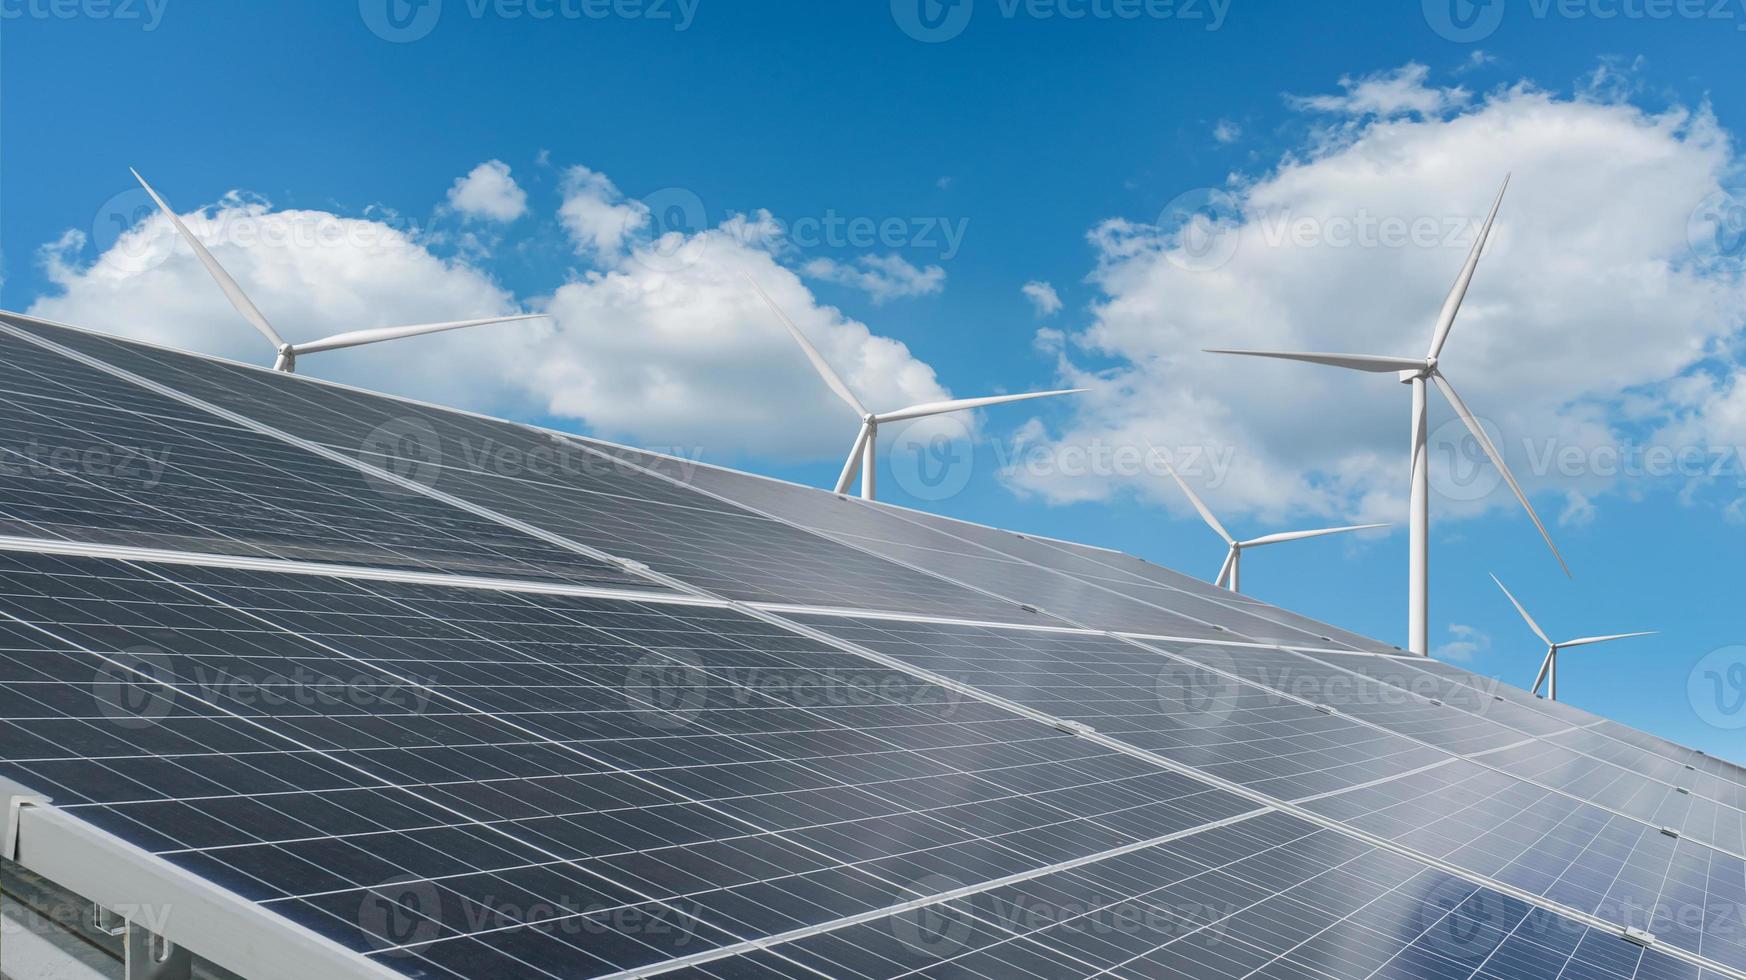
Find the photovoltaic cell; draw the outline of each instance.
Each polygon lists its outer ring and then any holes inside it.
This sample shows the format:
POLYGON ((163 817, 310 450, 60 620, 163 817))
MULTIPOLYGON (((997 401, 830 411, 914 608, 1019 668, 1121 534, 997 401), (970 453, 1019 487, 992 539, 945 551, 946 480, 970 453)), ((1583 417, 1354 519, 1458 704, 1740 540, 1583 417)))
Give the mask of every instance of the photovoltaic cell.
POLYGON ((450 507, 373 483, 355 470, 317 457, 71 361, 7 333, 0 338, 0 534, 200 552, 323 561, 654 589, 615 567, 560 549, 450 507))
POLYGON ((1292 800, 1341 789, 1445 760, 1446 754, 1221 675, 1238 668, 1249 651, 1207 646, 1193 648, 1199 667, 1115 638, 1090 635, 914 622, 815 617, 800 620, 830 634, 1042 712, 1088 725, 1104 734, 1281 799, 1292 800))
POLYGON ((7 636, 0 696, 0 773, 51 794, 57 806, 386 963, 464 976, 598 973, 883 907, 909 883, 936 873, 983 881, 1128 845, 1255 809, 1253 802, 725 609, 39 556, 0 556, 0 605, 7 636), (631 914, 665 923, 658 943, 602 925, 631 914), (537 928, 527 920, 529 908, 558 908, 565 928, 537 928))
POLYGON ((645 474, 560 437, 512 424, 322 384, 308 379, 211 360, 17 318, 5 318, 9 324, 283 432, 414 479, 437 490, 624 559, 642 563, 718 595, 744 600, 906 611, 1013 621, 1036 621, 1014 603, 996 600, 645 474))

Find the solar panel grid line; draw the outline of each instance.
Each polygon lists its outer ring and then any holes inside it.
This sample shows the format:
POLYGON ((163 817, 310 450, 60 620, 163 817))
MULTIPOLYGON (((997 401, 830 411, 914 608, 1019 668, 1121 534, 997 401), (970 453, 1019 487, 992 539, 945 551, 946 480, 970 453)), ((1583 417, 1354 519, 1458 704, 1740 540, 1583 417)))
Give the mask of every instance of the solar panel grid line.
MULTIPOLYGON (((1095 916, 1102 909, 1089 909, 1069 917, 1060 918, 1026 932, 1015 930, 1012 925, 981 914, 973 908, 963 910, 965 915, 997 933, 1004 933, 994 943, 960 955, 984 955, 1001 945, 1024 941, 1053 929, 1069 929, 1077 921, 1095 916)), ((1117 973, 1121 966, 1140 960, 1172 943, 1188 939, 1202 932, 1213 929, 1223 922, 1280 897, 1284 892, 1265 894, 1244 906, 1226 910, 1222 917, 1198 925, 1174 937, 1168 942, 1113 965, 1103 965, 1081 960, 1090 970, 1086 977, 1099 977, 1117 973)), ((1224 865, 1211 865, 1196 872, 1197 876, 1215 872, 1230 873, 1231 867, 1287 846, 1296 841, 1281 841, 1262 851, 1233 858, 1224 865)), ((1165 883, 1149 891, 1123 896, 1127 901, 1141 901, 1171 886, 1165 883)), ((934 972, 938 969, 950 969, 954 956, 915 973, 934 972)), ((1232 874, 1233 878, 1256 886, 1264 892, 1268 891, 1267 883, 1232 874)), ((967 896, 952 896, 920 906, 958 901, 967 896)), ((1358 860, 1365 855, 1359 853, 1341 865, 1358 860)), ((1241 937, 1227 937, 1231 941, 1242 942, 1241 937)))
POLYGON ((529 569, 531 556, 549 563, 541 571, 590 580, 632 581, 610 566, 554 551, 538 552, 546 546, 490 525, 490 534, 464 513, 418 501, 391 508, 363 493, 364 477, 321 460, 299 458, 290 466, 291 447, 54 353, 8 329, 0 337, 5 353, 5 385, 29 394, 0 393, 9 449, 32 454, 13 467, 4 494, 5 525, 49 537, 101 538, 126 542, 194 542, 208 550, 261 554, 269 551, 333 554, 429 567, 454 565, 529 569), (39 388, 64 390, 73 401, 64 412, 48 413, 35 403, 39 388), (109 478, 101 483, 75 471, 84 469, 109 478), (271 498, 257 491, 272 485, 271 498))
MULTIPOLYGON (((313 746, 301 743, 292 737, 269 726, 230 711, 192 691, 180 690, 179 696, 226 714, 260 731, 271 740, 291 742, 301 750, 327 756, 336 764, 353 771, 365 779, 390 785, 368 769, 332 757, 313 746)), ((5 611, 0 611, 0 618, 43 633, 59 642, 77 649, 106 663, 112 668, 137 677, 147 684, 162 684, 161 680, 139 666, 81 645, 44 628, 20 619, 5 611)), ((537 846, 514 837, 498 828, 493 828, 434 798, 424 798, 427 804, 452 813, 463 823, 477 826, 488 833, 500 834, 525 847, 541 850, 537 846)), ((622 888, 627 886, 601 875, 602 882, 622 888)), ((593 876, 598 873, 571 863, 577 870, 593 876)), ((547 972, 532 964, 527 964, 529 969, 541 974, 547 972)), ((551 853, 553 860, 564 861, 563 855, 551 853)), ((685 910, 674 908, 674 912, 683 915, 685 910)))
POLYGON ((156 382, 83 353, 1 322, 0 329, 82 364, 105 372, 143 388, 322 458, 351 468, 370 477, 392 484, 405 491, 436 500, 449 506, 502 525, 547 543, 620 568, 655 584, 690 594, 701 594, 700 590, 656 571, 643 564, 616 556, 446 493, 419 481, 348 456, 156 382))
MULTIPOLYGON (((701 493, 768 518, 829 539, 835 542, 979 593, 1035 611, 1039 614, 1087 629, 1093 628, 1060 611, 1034 606, 1024 599, 991 590, 897 556, 874 551, 842 534, 823 528, 795 522, 767 509, 736 500, 709 488, 696 486, 622 456, 611 456, 582 439, 570 435, 571 443, 604 459, 619 461, 657 479, 701 493)), ((1057 576, 1117 598, 1152 608, 1168 616, 1189 620, 1220 634, 1243 638, 1243 634, 1221 624, 1211 622, 1183 611, 1170 609, 1141 598, 1114 590, 1099 582, 990 549, 983 545, 921 522, 904 509, 886 506, 880 509, 921 530, 944 535, 976 551, 1015 561, 1047 576, 1057 576)), ((851 506, 880 506, 852 498, 843 498, 851 506)), ((1189 642, 1204 641, 1205 637, 1181 637, 1189 642)), ((1261 645, 1267 641, 1249 638, 1261 645)), ((1252 613, 1231 608, 1232 612, 1252 613)))
MULTIPOLYGON (((218 597, 208 596, 209 599, 216 602, 223 602, 223 600, 222 599, 218 597)), ((891 884, 895 887, 901 886, 903 884, 900 882, 890 882, 890 885, 891 884)), ((823 852, 820 852, 821 856, 827 856, 828 858, 828 855, 824 855, 823 852)), ((197 589, 192 590, 198 593, 200 591, 197 589)), ((512 927, 506 926, 504 928, 510 928, 512 927)))
MULTIPOLYGON (((1234 781, 1094 731, 1082 736, 1120 751, 1151 759, 1164 767, 1213 784, 1226 791, 1334 831, 1353 837, 1392 853, 1417 860, 1451 876, 1503 893, 1534 906, 1563 915, 1591 927, 1623 937, 1627 927, 1544 897, 1526 889, 1494 879, 1364 830, 1304 808, 1298 804, 1266 794, 1234 781)), ((1695 953, 1676 947, 1668 947, 1667 952, 1694 964, 1740 980, 1746 980, 1746 972, 1705 958, 1695 953)), ((996 695, 990 695, 1000 703, 1016 703, 996 695)))
MULTIPOLYGON (((1461 869, 1456 872, 1459 877, 1478 883, 1504 888, 1519 898, 1526 898, 1538 905, 1543 901, 1547 903, 1544 907, 1560 911, 1570 911, 1570 906, 1554 901, 1549 900, 1530 891, 1509 885, 1471 869, 1461 869)), ((1400 853, 1434 862, 1440 869, 1448 871, 1459 867, 1434 856, 1427 855, 1422 851, 1409 845, 1402 845, 1400 853)), ((1261 793, 1260 797, 1264 800, 1270 800, 1277 807, 1289 813, 1297 814, 1298 810, 1295 804, 1261 793)), ((1619 815, 1617 819, 1628 820, 1644 834, 1655 834, 1660 832, 1639 820, 1619 815)), ((1218 781, 1221 786, 1226 785, 1226 781, 1218 775, 1199 768, 1189 767, 1207 779, 1218 781)), ((1366 839, 1374 840, 1370 832, 1348 827, 1352 831, 1366 839)), ((1613 932, 1622 934, 1623 926, 1616 923, 1606 923, 1613 932)), ((1021 627, 994 627, 1005 631, 1024 632, 1021 627)), ((1544 787, 1534 787, 1542 792, 1555 793, 1552 789, 1544 787)), ((1445 749, 1438 750, 1459 759, 1458 755, 1445 749)), ((1369 683, 1379 683, 1366 676, 1361 679, 1369 683)), ((1332 826, 1338 828, 1346 825, 1336 820, 1332 826)), ((1499 773, 1506 778, 1513 779, 1519 778, 1506 773, 1499 773)), ((1591 917, 1593 922, 1607 922, 1598 917, 1591 917)), ((1572 799, 1575 803, 1587 804, 1578 799, 1572 799)), ((1292 697, 1288 692, 1280 692, 1283 696, 1292 697)), ((1169 762, 1168 757, 1159 756, 1169 762)), ((1251 788, 1243 787, 1246 791, 1251 788)))
POLYGON ((20 816, 28 828, 29 853, 19 858, 43 869, 45 876, 68 887, 106 909, 170 909, 152 926, 162 937, 185 948, 201 948, 213 962, 238 964, 258 980, 306 980, 310 976, 367 980, 394 980, 405 975, 355 954, 336 942, 297 923, 285 922, 229 891, 181 868, 166 868, 138 848, 49 806, 28 809, 20 816), (222 953, 211 950, 215 942, 226 947, 222 953))
MULTIPOLYGON (((1644 816, 1631 814, 1595 800, 1573 793, 1567 789, 1547 784, 1522 773, 1484 760, 1482 756, 1502 753, 1525 746, 1546 744, 1546 736, 1523 733, 1530 736, 1526 741, 1494 747, 1478 753, 1462 753, 1464 757, 1505 773, 1573 798, 1598 806, 1640 822, 1650 823, 1644 816)), ((1312 661, 1329 666, 1358 678, 1380 685, 1387 683, 1366 673, 1351 670, 1337 663, 1313 656, 1312 661)), ((1388 685, 1428 704, 1436 700, 1409 687, 1400 685, 1388 685)), ((1407 662, 1406 667, 1441 681, 1448 681, 1444 676, 1419 671, 1416 665, 1407 662)), ((1512 727, 1507 720, 1487 717, 1487 721, 1507 728, 1512 727)), ((1626 775, 1639 775, 1623 769, 1617 769, 1621 778, 1626 775)), ((1614 766, 1604 760, 1594 759, 1596 765, 1614 766)), ((1711 844, 1719 850, 1728 850, 1724 845, 1711 844)), ((1670 790, 1674 784, 1661 783, 1670 790)), ((1467 710, 1464 706, 1454 705, 1459 710, 1467 710)), ((1304 655, 1297 651, 1291 651, 1300 657, 1304 655)), ((1574 754, 1583 754, 1572 750, 1574 754)))
POLYGON ((1273 812, 1272 808, 1260 808, 1187 829, 1000 878, 916 898, 832 921, 754 940, 739 948, 724 948, 677 958, 668 962, 611 974, 597 980, 638 980, 738 955, 756 949, 767 949, 847 927, 876 921, 944 902, 952 901, 1081 867, 1150 848, 1164 845, 1195 835, 1245 822, 1263 814, 1273 812))
MULTIPOLYGON (((619 564, 596 558, 602 566, 647 579, 650 564, 669 574, 668 586, 679 580, 738 598, 773 598, 785 592, 823 596, 819 583, 832 575, 839 586, 883 597, 888 607, 909 608, 924 601, 952 608, 983 597, 936 579, 919 580, 908 570, 877 556, 849 550, 822 536, 759 516, 745 508, 637 474, 634 482, 613 477, 624 465, 578 473, 568 468, 571 455, 600 460, 546 429, 433 407, 424 417, 407 417, 404 409, 417 403, 340 386, 319 386, 305 378, 124 341, 94 332, 12 315, 2 326, 58 353, 73 348, 122 379, 142 377, 209 407, 216 406, 369 464, 380 461, 427 465, 376 445, 381 434, 411 425, 433 437, 432 452, 457 452, 459 468, 439 467, 465 478, 447 501, 464 497, 500 517, 523 518, 512 530, 560 530, 571 542, 600 540, 599 552, 629 559, 619 564), (487 453, 496 445, 531 458, 559 446, 572 449, 552 478, 527 478, 528 466, 507 472, 472 454, 481 440, 487 453), (682 510, 713 518, 705 524, 675 516, 682 510), (334 399, 310 399, 316 392, 334 394, 334 399), (931 593, 917 587, 938 585, 931 593), (382 423, 365 433, 372 420, 382 423)), ((989 604, 1005 611, 1015 607, 1003 601, 989 604)))
MULTIPOLYGON (((1551 702, 1511 689, 1520 696, 1510 699, 1514 702, 1564 721, 1568 712, 1581 710, 1565 705, 1561 702, 1551 702), (1550 708, 1551 703, 1561 705, 1556 712, 1550 708)), ((1445 682, 1451 682, 1474 692, 1489 696, 1496 693, 1476 686, 1454 672, 1442 673, 1429 670, 1421 664, 1409 659, 1402 661, 1407 668, 1445 682)), ((1539 736, 1544 739, 1552 739, 1572 731, 1581 730, 1597 730, 1602 724, 1617 724, 1607 719, 1595 717, 1584 723, 1572 725, 1562 731, 1539 736)), ((1677 765, 1684 765, 1690 758, 1671 757, 1657 753, 1652 750, 1617 738, 1602 730, 1599 734, 1615 743, 1664 758, 1677 765)), ((1681 755, 1688 757, 1696 753, 1666 742, 1669 747, 1682 749, 1681 755)))
POLYGON ((560 582, 474 576, 383 567, 312 562, 278 558, 266 558, 40 538, 0 535, 0 552, 63 555, 157 564, 206 566, 282 574, 373 581, 414 583, 509 592, 627 600, 680 605, 726 606, 724 601, 699 595, 578 585, 560 582))
MULTIPOLYGON (((1661 779, 1650 773, 1625 769, 1610 761, 1598 758, 1580 750, 1547 742, 1547 736, 1523 731, 1529 738, 1516 743, 1498 746, 1476 753, 1464 753, 1463 757, 1540 786, 1646 824, 1651 822, 1640 816, 1636 816, 1597 801, 1578 796, 1560 787, 1550 785, 1484 760, 1483 756, 1500 754, 1529 745, 1553 745, 1618 772, 1619 777, 1636 776, 1659 785, 1670 791, 1678 790, 1678 785, 1661 779)), ((1389 683, 1370 675, 1318 657, 1311 657, 1294 650, 1293 654, 1334 668, 1352 676, 1379 685, 1389 683)), ((1447 705, 1405 685, 1387 685, 1427 704, 1432 702, 1459 710, 1468 710, 1459 705, 1447 705)), ((1395 664, 1439 681, 1457 683, 1446 677, 1421 670, 1412 662, 1395 664)), ((1516 728, 1506 718, 1484 716, 1488 722, 1507 728, 1516 728)), ((1746 856, 1732 851, 1719 844, 1709 844, 1714 848, 1738 857, 1746 856)), ((1739 810, 1724 801, 1716 800, 1717 805, 1733 810, 1739 810)), ((1745 818, 1746 811, 1739 811, 1745 818)), ((1469 689, 1486 693, 1476 688, 1469 689)))

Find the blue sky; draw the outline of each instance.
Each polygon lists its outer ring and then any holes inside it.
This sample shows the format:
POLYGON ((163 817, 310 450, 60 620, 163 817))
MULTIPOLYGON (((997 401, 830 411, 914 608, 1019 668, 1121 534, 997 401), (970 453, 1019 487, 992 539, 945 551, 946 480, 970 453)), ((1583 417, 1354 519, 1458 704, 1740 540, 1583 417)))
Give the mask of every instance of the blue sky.
MULTIPOLYGON (((1157 472, 1059 475, 1078 450, 1153 442, 1231 464, 1197 478, 1238 536, 1328 522, 1402 519, 1407 405, 1392 381, 1329 377, 1308 366, 1239 374, 1196 349, 1284 340, 1383 353, 1416 354, 1502 172, 1518 173, 1447 359, 1451 377, 1490 419, 1576 573, 1566 581, 1507 492, 1455 476, 1434 501, 1433 639, 1483 671, 1525 684, 1540 651, 1486 575, 1498 572, 1553 634, 1662 629, 1660 637, 1570 655, 1562 693, 1580 705, 1710 750, 1742 756, 1726 652, 1706 662, 1696 706, 1689 683, 1702 658, 1746 640, 1738 590, 1743 488, 1729 446, 1746 444, 1736 354, 1742 317, 1737 238, 1704 236, 1704 214, 1738 215, 1746 4, 1526 0, 1318 3, 961 0, 930 35, 913 2, 619 4, 450 0, 393 11, 383 3, 0 2, 0 305, 242 357, 260 357, 256 339, 140 206, 126 169, 137 165, 184 214, 206 207, 220 255, 285 331, 301 339, 355 326, 525 308, 554 310, 559 328, 499 342, 455 338, 395 357, 367 351, 305 362, 304 370, 680 451, 818 485, 832 482, 855 423, 751 303, 722 313, 730 257, 759 275, 872 401, 893 402, 1088 383, 1101 391, 1081 404, 991 409, 976 420, 962 490, 940 499, 888 472, 883 496, 957 516, 1122 548, 1192 573, 1213 574, 1222 548, 1157 472), (1184 263, 1183 198, 1214 203, 1242 233, 1228 262, 1184 263), (346 247, 241 240, 289 214, 341 219, 346 247), (1703 471, 1614 475, 1607 449, 1641 444, 1697 454, 1703 471), (1432 230, 1409 244, 1345 243, 1346 218, 1432 230), (1044 314, 1022 288, 1048 282, 1061 308, 1044 314), (1572 453, 1568 465, 1533 461, 1538 445, 1572 453), (1030 471, 998 472, 1017 452, 1030 471)), ((1404 533, 1259 551, 1244 565, 1247 592, 1398 643, 1404 634, 1404 533)))

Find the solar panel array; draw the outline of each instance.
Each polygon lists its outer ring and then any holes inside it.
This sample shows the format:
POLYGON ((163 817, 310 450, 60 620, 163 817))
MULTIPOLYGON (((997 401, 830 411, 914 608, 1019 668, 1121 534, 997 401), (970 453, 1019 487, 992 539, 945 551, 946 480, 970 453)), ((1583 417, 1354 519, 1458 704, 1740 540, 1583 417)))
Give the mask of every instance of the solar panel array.
POLYGON ((9 316, 0 317, 0 458, 12 463, 0 488, 0 775, 52 798, 56 809, 343 951, 360 969, 419 977, 1543 977, 1746 978, 1746 771, 1654 737, 1113 552, 1010 533, 574 437, 9 316))

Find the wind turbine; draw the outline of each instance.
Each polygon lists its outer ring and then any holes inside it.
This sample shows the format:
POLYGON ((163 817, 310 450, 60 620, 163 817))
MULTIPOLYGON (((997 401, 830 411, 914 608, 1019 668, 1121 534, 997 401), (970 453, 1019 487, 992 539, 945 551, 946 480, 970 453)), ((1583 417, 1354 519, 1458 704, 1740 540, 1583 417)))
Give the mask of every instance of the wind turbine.
POLYGON ((876 498, 876 449, 878 430, 882 424, 909 420, 1006 403, 1082 392, 1089 389, 1055 390, 921 403, 889 412, 873 413, 864 406, 797 326, 748 274, 747 281, 776 315, 802 349, 814 368, 826 383, 861 419, 861 425, 835 488, 835 493, 846 493, 858 467, 862 479, 861 497, 871 500, 876 498))
POLYGON ((495 323, 541 318, 547 314, 527 314, 435 323, 371 328, 344 332, 313 341, 295 344, 286 341, 271 325, 255 305, 161 196, 153 189, 137 171, 130 169, 136 179, 168 218, 233 305, 276 349, 274 369, 293 374, 298 355, 339 349, 420 335, 495 323))
POLYGON ((1557 701, 1557 657, 1560 650, 1615 640, 1653 635, 1655 631, 1641 632, 1579 638, 1558 643, 1552 642, 1520 603, 1494 574, 1492 578, 1536 635, 1549 647, 1533 684, 1532 693, 1538 696, 1542 683, 1548 683, 1548 700, 1557 701))
POLYGON ((1568 577, 1571 571, 1495 445, 1439 368, 1438 361, 1488 239, 1510 179, 1506 176, 1474 245, 1436 320, 1428 353, 1422 358, 1348 354, 1215 349, 1210 352, 1301 361, 1373 373, 1395 373, 1402 383, 1410 385, 1412 393, 1409 594, 1409 650, 1420 655, 1428 655, 1428 559, 1429 491, 1427 464, 1427 387, 1433 383, 1443 394, 1482 449, 1493 462, 1541 534, 1568 577))
POLYGON ((1216 518, 1208 507, 1173 467, 1166 456, 1148 441, 1147 446, 1188 498, 1207 525, 1227 543, 1229 550, 1214 585, 1240 593, 1240 563, 1244 549, 1341 533, 1385 527, 1380 523, 1270 534, 1244 541, 1236 540, 1216 518))

